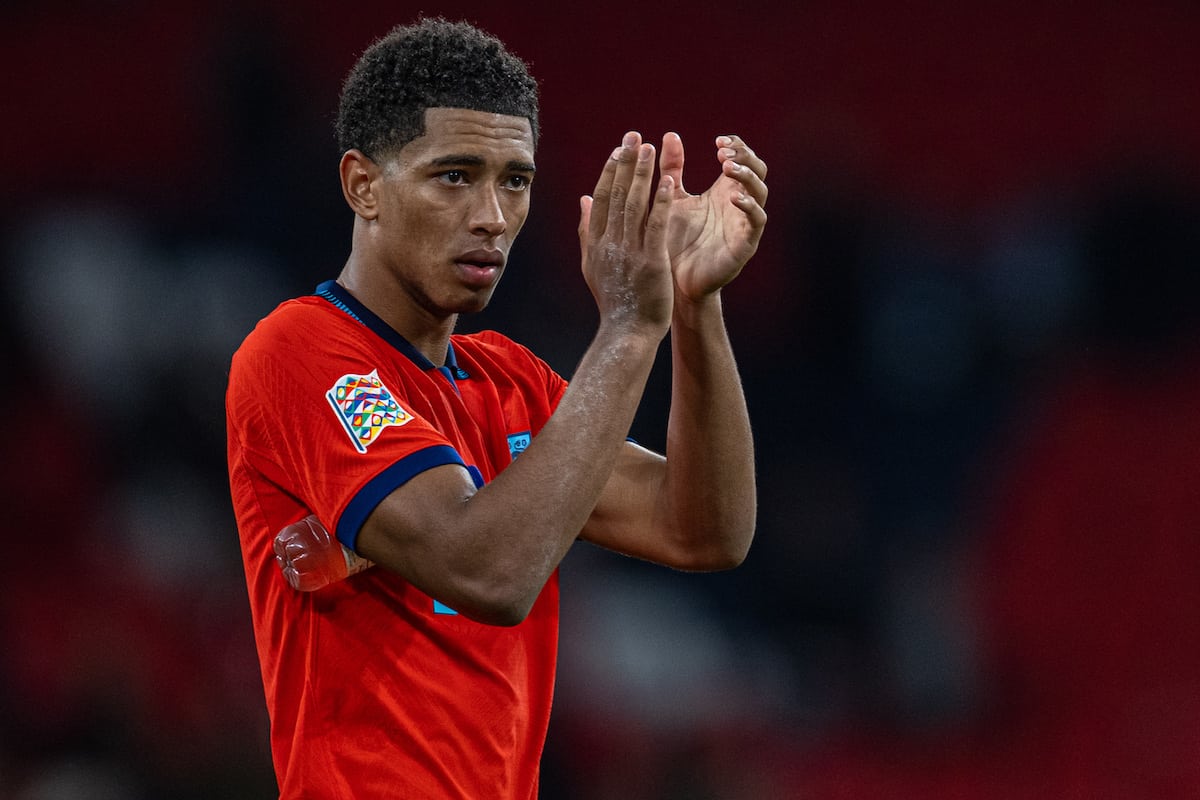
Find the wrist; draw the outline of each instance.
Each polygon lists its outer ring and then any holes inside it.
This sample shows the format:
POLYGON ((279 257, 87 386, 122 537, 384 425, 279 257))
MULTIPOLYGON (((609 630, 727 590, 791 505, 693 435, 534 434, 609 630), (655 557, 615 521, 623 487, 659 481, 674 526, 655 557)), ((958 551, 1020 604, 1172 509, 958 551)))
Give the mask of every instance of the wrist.
POLYGON ((622 319, 609 319, 601 321, 592 345, 612 353, 622 359, 653 358, 669 327, 665 325, 636 320, 622 319))
POLYGON ((632 342, 646 341, 656 347, 670 329, 672 318, 672 297, 669 293, 651 314, 649 309, 634 305, 617 307, 601 313, 598 334, 606 337, 628 339, 632 342))
POLYGON ((722 316, 721 289, 703 295, 697 299, 691 298, 677 286, 675 290, 674 304, 672 310, 672 328, 698 328, 702 326, 705 320, 715 318, 720 319, 722 316))

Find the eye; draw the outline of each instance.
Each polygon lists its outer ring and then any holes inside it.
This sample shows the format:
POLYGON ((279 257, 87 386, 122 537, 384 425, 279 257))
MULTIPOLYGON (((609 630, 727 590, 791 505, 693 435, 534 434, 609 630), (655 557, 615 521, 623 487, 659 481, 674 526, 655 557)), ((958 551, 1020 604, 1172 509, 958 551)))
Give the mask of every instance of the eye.
POLYGON ((440 180, 451 185, 459 185, 467 182, 467 176, 465 172, 461 170, 450 170, 437 176, 440 180))
POLYGON ((506 188, 515 191, 524 191, 528 189, 531 184, 531 179, 525 175, 510 175, 505 179, 504 184, 506 188))

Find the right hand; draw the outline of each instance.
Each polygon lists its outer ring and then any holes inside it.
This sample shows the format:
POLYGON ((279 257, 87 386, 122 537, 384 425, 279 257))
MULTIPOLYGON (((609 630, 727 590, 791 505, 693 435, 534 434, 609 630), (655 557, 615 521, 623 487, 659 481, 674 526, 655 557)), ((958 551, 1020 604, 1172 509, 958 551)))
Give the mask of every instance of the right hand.
POLYGON ((672 176, 663 176, 652 193, 655 158, 654 145, 642 142, 638 132, 629 132, 605 164, 592 196, 582 196, 579 232, 584 277, 598 305, 602 324, 628 325, 630 332, 648 331, 662 338, 670 324, 673 298, 673 284, 666 238, 666 231, 674 194, 672 176))

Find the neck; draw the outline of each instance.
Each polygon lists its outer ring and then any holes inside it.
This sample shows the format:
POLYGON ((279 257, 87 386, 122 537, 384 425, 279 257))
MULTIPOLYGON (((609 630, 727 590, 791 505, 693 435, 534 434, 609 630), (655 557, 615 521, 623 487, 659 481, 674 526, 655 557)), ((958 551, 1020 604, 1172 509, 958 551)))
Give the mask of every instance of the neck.
POLYGON ((457 322, 457 314, 435 315, 416 303, 393 283, 383 286, 373 276, 379 272, 363 268, 352 254, 336 281, 372 312, 411 344, 435 366, 445 365, 450 336, 457 322))
POLYGON ((397 329, 410 343, 436 366, 444 366, 446 362, 450 336, 457 320, 457 315, 447 320, 445 324, 436 332, 432 332, 423 338, 407 334, 397 329))

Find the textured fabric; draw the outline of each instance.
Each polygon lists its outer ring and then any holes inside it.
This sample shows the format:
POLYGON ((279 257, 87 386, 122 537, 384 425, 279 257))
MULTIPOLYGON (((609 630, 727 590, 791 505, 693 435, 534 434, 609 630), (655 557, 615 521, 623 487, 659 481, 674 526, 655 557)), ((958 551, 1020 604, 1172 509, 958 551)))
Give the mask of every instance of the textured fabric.
POLYGON ((310 594, 291 590, 274 561, 272 541, 277 530, 312 513, 351 547, 365 518, 383 497, 422 470, 445 463, 463 463, 480 486, 495 477, 545 424, 567 383, 526 349, 493 331, 453 338, 448 368, 436 368, 341 290, 350 307, 326 293, 285 302, 257 326, 233 357, 226 396, 230 478, 271 725, 272 750, 282 798, 534 798, 552 697, 558 632, 558 575, 554 573, 525 621, 514 627, 489 627, 456 614, 395 575, 377 567, 310 594))

